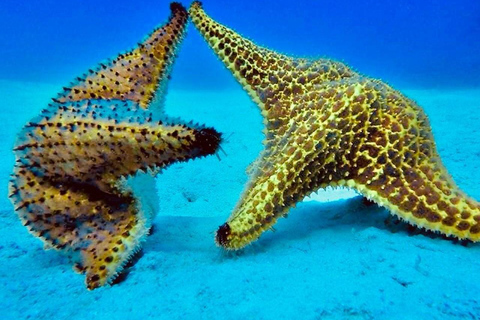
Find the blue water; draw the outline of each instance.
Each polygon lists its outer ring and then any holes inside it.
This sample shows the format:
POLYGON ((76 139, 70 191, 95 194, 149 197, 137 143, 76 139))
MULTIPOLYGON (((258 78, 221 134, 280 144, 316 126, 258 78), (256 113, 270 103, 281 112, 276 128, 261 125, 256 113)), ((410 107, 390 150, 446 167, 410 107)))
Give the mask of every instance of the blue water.
MULTIPOLYGON (((480 2, 475 0, 444 1, 430 0, 383 1, 373 0, 354 1, 344 0, 317 1, 205 1, 205 5, 212 16, 260 44, 297 56, 325 56, 344 61, 360 71, 384 79, 395 85, 431 88, 477 86, 480 82, 480 2)), ((86 1, 76 0, 67 2, 54 0, 34 1, 3 0, 0 5, 0 42, 2 46, 0 53, 0 74, 2 78, 55 83, 63 83, 74 75, 83 73, 86 65, 92 65, 129 47, 168 16, 168 0, 146 0, 138 3, 130 1, 86 1)), ((191 26, 175 70, 172 86, 180 88, 215 88, 233 86, 234 82, 217 61, 191 26), (199 82, 198 73, 204 75, 199 82)))
MULTIPOLYGON (((53 251, 45 251, 40 241, 29 234, 21 224, 7 198, 7 181, 13 165, 12 147, 15 136, 25 122, 35 116, 64 85, 99 62, 130 48, 169 16, 168 0, 127 1, 59 0, 27 1, 1 0, 0 8, 0 117, 3 121, 0 132, 0 319, 356 319, 480 319, 480 245, 464 245, 425 233, 414 233, 405 224, 389 225, 387 211, 376 207, 365 207, 359 197, 334 202, 308 201, 301 203, 275 226, 276 232, 268 232, 258 241, 239 253, 225 253, 213 244, 214 230, 228 218, 248 179, 245 170, 262 149, 262 120, 257 109, 191 25, 174 67, 165 109, 168 115, 213 126, 228 137, 222 146, 221 160, 211 157, 171 166, 158 176, 159 213, 154 221, 155 231, 144 244, 142 257, 132 266, 124 282, 92 291, 85 290, 84 276, 74 273, 67 258, 53 251)), ((429 116, 440 155, 458 185, 471 196, 480 201, 480 128, 480 0, 444 1, 372 1, 205 1, 203 6, 209 15, 259 44, 293 56, 326 57, 343 61, 359 72, 388 82, 419 103, 429 116)))

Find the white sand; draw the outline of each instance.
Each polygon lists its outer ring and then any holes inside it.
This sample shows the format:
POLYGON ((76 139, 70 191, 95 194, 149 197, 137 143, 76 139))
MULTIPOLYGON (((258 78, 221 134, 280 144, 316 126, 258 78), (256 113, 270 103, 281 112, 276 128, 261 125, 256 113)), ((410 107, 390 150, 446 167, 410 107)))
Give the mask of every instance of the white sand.
MULTIPOLYGON (((171 91, 167 98, 166 114, 212 125, 228 137, 222 147, 228 155, 221 155, 221 162, 214 156, 171 166, 158 176, 160 211, 154 222, 155 230, 144 245, 144 255, 132 268, 125 282, 90 292, 85 289, 83 276, 74 273, 66 258, 53 251, 44 251, 40 241, 29 234, 16 217, 7 198, 6 182, 13 163, 11 148, 15 134, 27 120, 36 115, 59 90, 59 86, 0 81, 2 125, 0 131, 0 195, 0 223, 2 230, 0 241, 0 307, 1 319, 293 319, 478 319, 480 314, 478 294, 480 290, 480 245, 463 246, 438 237, 434 238, 421 234, 409 234, 405 225, 387 227, 384 222, 389 213, 376 207, 364 207, 360 198, 325 203, 316 201, 303 202, 276 225, 277 232, 267 232, 258 242, 239 253, 226 253, 214 246, 213 239, 215 229, 226 220, 240 195, 246 180, 245 169, 261 150, 262 126, 258 110, 241 89, 221 92, 189 91, 171 91)), ((480 200, 479 129, 480 90, 450 91, 409 91, 405 93, 419 102, 429 115, 440 153, 457 183, 469 194, 480 200)), ((331 191, 323 194, 322 199, 333 200, 335 196, 331 191)))

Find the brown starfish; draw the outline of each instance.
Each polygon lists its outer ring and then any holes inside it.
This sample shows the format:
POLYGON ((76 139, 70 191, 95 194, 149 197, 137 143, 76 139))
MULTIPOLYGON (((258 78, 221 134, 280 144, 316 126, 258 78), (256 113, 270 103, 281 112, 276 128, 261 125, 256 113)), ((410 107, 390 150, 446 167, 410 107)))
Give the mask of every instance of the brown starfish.
POLYGON ((157 29, 134 50, 120 55, 112 61, 104 64, 80 78, 70 88, 66 88, 40 116, 27 124, 19 136, 15 149, 16 161, 10 185, 10 196, 20 218, 26 227, 49 246, 72 255, 76 262, 75 266, 78 271, 86 273, 87 289, 93 289, 110 282, 139 248, 150 228, 151 213, 142 198, 144 194, 135 194, 130 182, 136 173, 150 170, 154 173, 173 162, 186 160, 215 153, 220 141, 220 134, 212 129, 152 120, 152 113, 144 110, 165 96, 165 83, 178 46, 183 37, 188 17, 187 10, 177 3, 171 3, 172 14, 167 24, 157 29))
POLYGON ((227 249, 238 249, 254 241, 299 201, 318 188, 345 186, 355 189, 369 199, 387 208, 394 214, 416 226, 475 241, 480 240, 480 205, 457 188, 438 156, 427 116, 416 103, 380 81, 360 75, 342 63, 325 59, 313 60, 292 58, 258 46, 210 18, 203 10, 200 2, 194 2, 189 10, 192 21, 214 51, 259 106, 266 126, 265 148, 257 162, 257 167, 242 197, 227 222, 218 229, 216 236, 217 243, 227 249))

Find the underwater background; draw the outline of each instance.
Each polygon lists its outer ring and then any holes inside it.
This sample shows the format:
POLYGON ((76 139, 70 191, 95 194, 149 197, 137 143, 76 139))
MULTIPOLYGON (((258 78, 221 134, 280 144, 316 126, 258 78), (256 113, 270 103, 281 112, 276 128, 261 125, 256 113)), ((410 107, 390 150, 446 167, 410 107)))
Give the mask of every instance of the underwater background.
MULTIPOLYGON (((85 290, 84 277, 73 272, 67 258, 53 251, 44 251, 41 241, 31 236, 19 221, 7 196, 7 180, 13 166, 12 149, 16 133, 74 78, 100 62, 132 47, 169 16, 169 1, 21 1, 3 0, 0 4, 0 112, 2 121, 0 133, 0 319, 9 319, 407 319, 480 319, 480 247, 413 230, 406 225, 392 220, 385 209, 364 206, 361 197, 348 198, 353 193, 322 192, 301 203, 276 225, 276 232, 268 232, 258 241, 241 252, 225 253, 214 245, 214 232, 230 214, 247 181, 246 169, 262 149, 262 122, 258 109, 214 55, 191 24, 174 66, 165 108, 167 114, 213 126, 228 138, 222 146, 227 154, 174 165, 157 176, 161 209, 154 221, 155 231, 143 245, 143 255, 120 284, 91 291, 85 290)), ((359 72, 386 81, 422 106, 429 117, 440 155, 458 185, 475 199, 480 200, 480 132, 480 2, 475 0, 447 1, 212 1, 204 0, 204 7, 212 17, 260 45, 294 56, 326 57, 345 62, 359 72)))

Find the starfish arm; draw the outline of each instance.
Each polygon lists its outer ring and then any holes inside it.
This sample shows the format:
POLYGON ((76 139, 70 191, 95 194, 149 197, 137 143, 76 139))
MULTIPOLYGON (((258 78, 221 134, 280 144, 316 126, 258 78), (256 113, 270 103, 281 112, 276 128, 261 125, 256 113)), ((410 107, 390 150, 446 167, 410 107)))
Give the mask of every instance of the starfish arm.
MULTIPOLYGON (((281 135, 275 140, 269 140, 256 163, 256 167, 247 186, 245 191, 227 222, 218 229, 216 236, 216 243, 226 249, 240 249, 258 238, 265 231, 271 229, 278 219, 286 215, 288 211, 306 196, 320 188, 342 185, 343 180, 334 182, 332 174, 339 174, 332 165, 343 141, 339 140, 332 127, 319 120, 317 116, 330 108, 326 102, 317 105, 317 111, 311 108, 306 112, 300 112, 305 105, 298 105, 289 115, 290 119, 289 126, 282 127, 281 135)), ((329 96, 328 91, 316 95, 317 100, 323 95, 329 96)), ((327 119, 326 115, 320 119, 327 119)))
POLYGON ((186 9, 178 3, 171 3, 171 15, 168 22, 155 30, 133 50, 119 55, 113 60, 101 64, 96 68, 91 70, 86 74, 78 78, 55 99, 60 102, 77 101, 87 99, 108 99, 129 100, 139 104, 143 108, 155 106, 162 106, 166 90, 166 86, 176 53, 185 33, 188 17, 186 9))
MULTIPOLYGON (((218 229, 215 239, 216 243, 226 249, 240 249, 258 238, 265 231, 271 229, 278 219, 286 215, 289 209, 311 191, 304 189, 306 181, 302 180, 303 174, 299 175, 294 174, 295 169, 301 170, 302 163, 298 159, 312 156, 304 153, 299 145, 295 147, 287 144, 278 152, 267 152, 257 160, 258 167, 236 207, 226 223, 218 229), (282 163, 273 166, 272 161, 282 163)), ((312 143, 306 143, 307 147, 312 143)))
POLYGON ((381 82, 365 78, 356 78, 329 84, 323 88, 302 97, 305 103, 297 105, 289 115, 290 123, 275 144, 268 145, 258 161, 258 167, 241 199, 228 220, 217 232, 216 242, 227 249, 238 249, 257 239, 264 231, 270 229, 279 217, 284 216, 292 206, 318 188, 345 186, 355 189, 369 199, 387 208, 394 214, 414 225, 460 238, 475 241, 480 241, 480 205, 474 200, 465 195, 456 185, 441 162, 434 143, 427 117, 415 103, 381 82), (312 107, 305 108, 309 101, 316 101, 312 107))
POLYGON ((349 168, 350 178, 344 184, 357 190, 366 197, 383 206, 402 219, 418 227, 440 232, 446 235, 473 241, 480 241, 480 204, 459 189, 443 164, 437 151, 427 116, 419 106, 390 87, 380 83, 373 84, 366 82, 356 99, 366 105, 370 114, 364 142, 354 150, 356 155, 351 161, 354 165, 349 168))
POLYGON ((204 12, 200 2, 194 1, 189 9, 189 14, 193 23, 219 58, 231 72, 258 105, 267 122, 274 114, 277 119, 285 116, 297 100, 296 97, 305 93, 315 86, 325 81, 331 81, 353 76, 355 73, 342 63, 326 59, 313 60, 289 57, 256 45, 251 41, 244 38, 237 33, 215 21, 204 12))
POLYGON ((139 170, 145 171, 149 169, 162 168, 175 161, 183 161, 200 156, 205 156, 215 152, 220 142, 220 136, 214 129, 189 127, 182 124, 165 124, 152 120, 151 114, 140 109, 133 103, 98 100, 94 101, 88 100, 56 106, 56 112, 48 112, 27 126, 20 136, 21 138, 15 149, 21 165, 38 174, 56 180, 92 184, 106 192, 113 193, 121 177, 135 174, 139 170))
POLYGON ((43 240, 47 247, 51 247, 69 254, 76 262, 76 270, 86 273, 86 283, 88 289, 93 289, 111 282, 123 266, 138 249, 140 244, 148 233, 150 227, 149 220, 144 217, 141 209, 131 194, 116 195, 108 194, 86 184, 78 184, 54 182, 50 179, 38 176, 22 167, 16 166, 14 173, 16 177, 15 184, 11 186, 14 204, 17 208, 17 212, 24 225, 33 234, 43 240))

